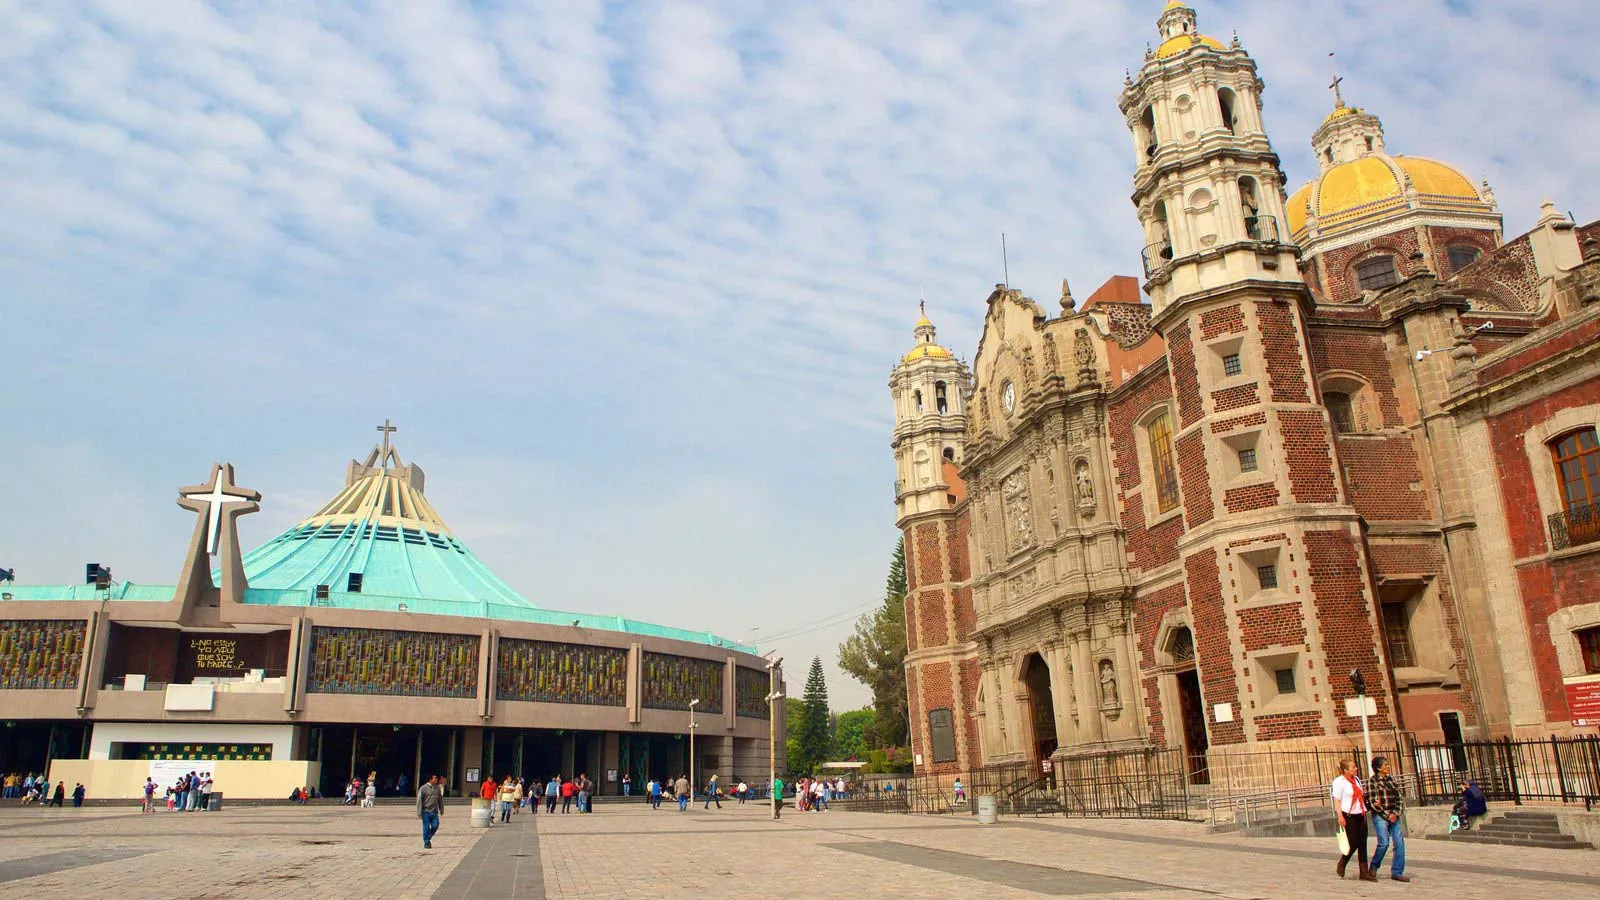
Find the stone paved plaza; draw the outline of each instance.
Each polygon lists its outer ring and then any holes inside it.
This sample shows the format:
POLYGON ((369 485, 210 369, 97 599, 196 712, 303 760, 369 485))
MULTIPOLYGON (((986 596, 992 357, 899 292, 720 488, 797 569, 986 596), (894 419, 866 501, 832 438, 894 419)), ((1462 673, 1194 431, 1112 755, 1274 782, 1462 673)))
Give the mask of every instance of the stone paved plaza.
POLYGON ((844 812, 801 814, 788 809, 780 823, 754 805, 687 811, 612 804, 591 815, 518 815, 512 825, 471 831, 466 806, 451 805, 432 852, 421 850, 415 813, 408 807, 245 807, 217 814, 147 814, 111 807, 0 810, 0 897, 53 898, 384 898, 805 898, 1024 898, 1037 896, 1171 898, 1255 898, 1412 896, 1449 898, 1594 897, 1600 889, 1600 853, 1411 842, 1411 885, 1334 880, 1331 839, 1246 839, 1210 836, 1199 825, 1167 822, 1013 819, 981 827, 970 817, 915 817, 844 812))

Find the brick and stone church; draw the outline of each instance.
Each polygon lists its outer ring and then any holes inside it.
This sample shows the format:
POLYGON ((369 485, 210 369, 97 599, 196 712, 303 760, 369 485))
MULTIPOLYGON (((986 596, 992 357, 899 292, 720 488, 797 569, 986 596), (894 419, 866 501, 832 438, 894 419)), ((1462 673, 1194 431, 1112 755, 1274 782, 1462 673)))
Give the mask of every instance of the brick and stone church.
POLYGON ((1491 188, 1433 159, 1390 153, 1378 116, 1346 103, 1335 81, 1335 107, 1311 139, 1321 173, 1291 195, 1261 116, 1262 78, 1237 38, 1225 43, 1198 33, 1194 9, 1172 0, 1158 18, 1161 39, 1118 98, 1133 142, 1133 201, 1146 238, 1142 281, 1119 275, 1079 304, 1064 283, 1057 312, 1001 284, 991 295, 971 368, 940 344, 925 313, 914 345, 892 372, 898 513, 907 551, 908 692, 918 773, 951 776, 990 763, 1043 761, 1119 748, 1183 748, 1198 780, 1210 750, 1348 744, 1362 726, 1345 712, 1356 670, 1377 702, 1373 730, 1399 729, 1425 741, 1594 732, 1600 706, 1600 222, 1579 226, 1546 203, 1533 230, 1507 240, 1491 188))

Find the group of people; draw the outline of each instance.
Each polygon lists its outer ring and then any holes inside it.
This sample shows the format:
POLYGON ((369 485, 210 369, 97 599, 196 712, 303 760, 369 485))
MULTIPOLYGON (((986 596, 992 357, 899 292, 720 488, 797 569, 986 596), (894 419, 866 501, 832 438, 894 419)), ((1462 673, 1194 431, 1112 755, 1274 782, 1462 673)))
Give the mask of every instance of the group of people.
POLYGON ((529 784, 519 776, 506 775, 498 782, 491 776, 481 784, 479 796, 491 802, 491 822, 497 818, 503 823, 509 823, 512 815, 523 809, 537 814, 542 801, 547 813, 554 813, 559 799, 562 813, 570 813, 575 807, 578 813, 593 813, 591 799, 595 790, 595 783, 585 773, 569 779, 557 774, 544 784, 529 784))
POLYGON ((802 777, 796 784, 796 807, 797 811, 826 812, 831 801, 845 793, 845 785, 843 779, 835 779, 802 777))
MULTIPOLYGON (((58 781, 52 790, 49 780, 45 775, 11 773, 6 775, 0 783, 4 799, 18 799, 21 806, 34 805, 63 807, 68 794, 63 781, 58 781)), ((77 783, 71 794, 74 807, 82 807, 86 791, 82 783, 77 783)))
MULTIPOLYGON (((207 809, 213 792, 213 779, 210 772, 190 771, 165 789, 166 808, 170 811, 191 811, 207 809)), ((152 777, 147 777, 143 790, 143 812, 154 812, 156 794, 161 790, 152 777)))
POLYGON ((1407 883, 1412 880, 1405 872, 1405 851, 1402 795, 1392 776, 1390 765, 1385 757, 1377 756, 1371 760, 1371 779, 1366 783, 1358 776, 1356 763, 1350 759, 1340 759, 1338 776, 1333 781, 1330 791, 1337 820, 1348 846, 1338 859, 1335 872, 1339 878, 1346 877, 1347 866, 1352 857, 1357 858, 1360 880, 1378 881, 1377 872, 1392 844, 1393 850, 1390 879, 1407 883), (1375 851, 1369 864, 1367 837, 1369 821, 1377 838, 1375 851))

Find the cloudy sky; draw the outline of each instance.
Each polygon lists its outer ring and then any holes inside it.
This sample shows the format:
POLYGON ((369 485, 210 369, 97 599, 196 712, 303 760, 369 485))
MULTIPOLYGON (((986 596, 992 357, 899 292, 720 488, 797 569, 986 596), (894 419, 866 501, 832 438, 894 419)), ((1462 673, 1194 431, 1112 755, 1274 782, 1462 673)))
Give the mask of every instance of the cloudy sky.
MULTIPOLYGON (((401 451, 427 468, 429 497, 458 534, 529 599, 551 608, 616 613, 778 645, 795 677, 813 653, 831 657, 853 614, 878 599, 894 538, 888 370, 910 343, 920 281, 943 340, 970 356, 984 296, 1001 275, 1000 232, 1007 233, 1012 284, 1046 300, 1069 275, 1081 297, 1111 274, 1138 272, 1138 229, 1128 201, 1132 149, 1115 104, 1125 67, 1140 64, 1161 0, 600 2, 202 3, 183 0, 0 0, 0 563, 30 583, 75 581, 90 558, 137 582, 173 583, 191 524, 173 495, 225 459, 266 499, 243 533, 253 545, 309 513, 341 485, 344 461, 370 447, 379 421, 395 419, 401 451)), ((1586 221, 1600 215, 1594 7, 1581 1, 1196 2, 1203 30, 1226 40, 1236 29, 1266 78, 1266 119, 1292 183, 1310 177, 1309 135, 1329 108, 1333 50, 1349 98, 1383 116, 1392 151, 1440 157, 1493 184, 1513 235, 1530 226, 1545 195, 1586 221)), ((829 668, 836 706, 863 702, 866 692, 829 668)))

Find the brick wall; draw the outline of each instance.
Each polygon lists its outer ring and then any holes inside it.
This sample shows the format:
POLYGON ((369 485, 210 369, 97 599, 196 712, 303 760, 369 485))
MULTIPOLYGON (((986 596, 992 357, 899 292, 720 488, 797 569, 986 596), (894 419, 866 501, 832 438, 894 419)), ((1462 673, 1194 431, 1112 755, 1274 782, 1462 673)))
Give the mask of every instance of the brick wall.
POLYGON ((1231 333, 1243 333, 1246 329, 1242 306, 1235 305, 1209 310, 1201 315, 1200 324, 1202 341, 1209 341, 1221 335, 1231 333))
POLYGON ((1185 322, 1173 325, 1168 331, 1167 342, 1169 365, 1181 421, 1179 428, 1185 427, 1199 420, 1204 414, 1198 380, 1196 362, 1189 325, 1185 322))
POLYGON ((1214 411, 1220 414, 1239 408, 1257 405, 1260 401, 1258 395, 1258 389, 1256 383, 1248 383, 1214 391, 1211 395, 1214 411))
POLYGON ((1251 652, 1278 646, 1292 647, 1305 645, 1306 634, 1301 605, 1298 600, 1274 605, 1241 609, 1238 614, 1244 649, 1251 652))
POLYGON ((1185 567, 1201 682, 1201 693, 1209 710, 1219 703, 1232 703, 1236 712, 1234 721, 1223 723, 1209 722, 1210 742, 1215 745, 1242 743, 1244 739, 1239 691, 1235 673, 1235 663, 1230 645, 1216 550, 1204 549, 1185 558, 1185 567))
MULTIPOLYGON (((909 552, 911 543, 915 545, 914 559, 918 585, 935 585, 944 582, 942 537, 939 525, 933 522, 922 522, 915 526, 915 541, 907 543, 909 552)), ((912 567, 908 559, 908 570, 912 567)))
POLYGON ((1488 307, 1509 310, 1531 311, 1537 307, 1539 279, 1529 236, 1523 235, 1486 254, 1448 279, 1445 285, 1467 294, 1477 308, 1488 307))
MULTIPOLYGON (((1133 604, 1133 618, 1138 656, 1138 667, 1147 674, 1157 665, 1155 644, 1165 617, 1174 610, 1184 608, 1186 601, 1184 586, 1180 583, 1158 590, 1136 595, 1133 604)), ((1153 746, 1168 747, 1163 713, 1159 698, 1159 682, 1162 675, 1144 674, 1141 684, 1145 693, 1148 733, 1153 746)), ((1182 736, 1175 732, 1172 736, 1174 743, 1182 736)))
POLYGON ((1278 415, 1288 463, 1291 494, 1296 503, 1334 503, 1337 499, 1334 469, 1324 414, 1314 410, 1279 410, 1278 415))
POLYGON ((965 767, 973 767, 985 765, 981 750, 977 717, 973 714, 978 708, 977 697, 981 681, 981 671, 976 654, 962 659, 959 667, 960 687, 968 714, 958 721, 957 727, 964 730, 966 742, 965 758, 961 761, 965 767))
POLYGON ((1267 482, 1226 490, 1224 497, 1224 505, 1228 512, 1236 513, 1276 506, 1279 501, 1279 492, 1276 482, 1267 482))
POLYGON ((1449 262, 1449 248, 1453 246, 1469 246, 1477 248, 1482 254, 1492 253, 1496 248, 1494 233, 1488 230, 1453 227, 1440 227, 1430 226, 1426 229, 1433 248, 1432 267, 1434 271, 1443 275, 1454 274, 1449 262))
POLYGON ((1361 300, 1362 294, 1354 265, 1368 257, 1384 253, 1393 255, 1402 280, 1416 273, 1421 267, 1410 259, 1420 246, 1414 229, 1406 228, 1358 244, 1327 251, 1319 255, 1319 263, 1323 266, 1326 298, 1333 303, 1349 303, 1361 300))
POLYGON ((1261 741, 1314 737, 1320 737, 1323 733, 1321 715, 1314 711, 1300 712, 1258 716, 1254 720, 1256 728, 1256 740, 1261 741))
POLYGON ((1126 544, 1135 568, 1152 569, 1177 560, 1177 542, 1182 534, 1181 516, 1166 520, 1152 529, 1146 527, 1142 479, 1138 458, 1137 442, 1147 440, 1143 431, 1136 423, 1155 405, 1172 400, 1170 383, 1162 373, 1154 373, 1124 395, 1116 396, 1108 406, 1108 430, 1122 526, 1126 535, 1126 544))
POLYGON ((1362 516, 1370 520, 1418 520, 1430 518, 1432 514, 1428 493, 1423 488, 1420 464, 1412 438, 1408 435, 1343 435, 1336 438, 1342 471, 1352 504, 1362 516))
POLYGON ((1527 611, 1530 641, 1534 654, 1534 664, 1546 717, 1550 720, 1570 720, 1564 686, 1553 640, 1573 640, 1569 635, 1550 635, 1548 617, 1562 607, 1595 601, 1600 595, 1600 554, 1588 555, 1551 561, 1518 569, 1519 590, 1527 611))
POLYGON ((1263 302, 1256 304, 1264 360, 1269 378, 1271 400, 1275 402, 1309 402, 1310 397, 1306 382, 1304 367, 1306 362, 1293 311, 1288 304, 1263 302))
POLYGON ((1347 327, 1314 325, 1308 329, 1308 340, 1313 370, 1319 374, 1334 370, 1355 372, 1367 380, 1373 391, 1381 427, 1398 427, 1403 425, 1396 387, 1396 383, 1381 334, 1347 327))
MULTIPOLYGON (((956 760, 937 764, 933 762, 932 755, 931 734, 928 723, 928 712, 935 709, 946 708, 952 710, 952 717, 956 712, 956 674, 948 662, 930 661, 919 665, 919 689, 917 693, 921 706, 914 708, 921 723, 916 723, 927 739, 919 750, 924 756, 924 766, 917 770, 920 774, 954 774, 962 769, 959 751, 956 760)), ((954 723, 959 729, 960 723, 958 718, 954 723)))
POLYGON ((1352 669, 1359 669, 1365 677, 1369 694, 1376 699, 1378 715, 1369 721, 1372 729, 1390 728, 1391 718, 1385 686, 1386 680, 1377 650, 1377 639, 1366 591, 1366 577, 1355 540, 1347 530, 1308 531, 1305 536, 1307 565, 1311 575, 1313 602, 1322 635, 1326 671, 1312 673, 1312 679, 1322 679, 1335 702, 1337 727, 1342 732, 1360 732, 1360 719, 1344 716, 1343 700, 1354 695, 1347 676, 1352 669))
POLYGON ((916 618, 919 635, 919 645, 926 647, 932 647, 950 644, 946 599, 943 590, 930 589, 919 592, 916 604, 916 618))
POLYGON ((1193 528, 1210 521, 1214 515, 1214 507, 1204 449, 1203 435, 1199 430, 1182 435, 1175 444, 1182 500, 1185 512, 1186 528, 1193 528))

